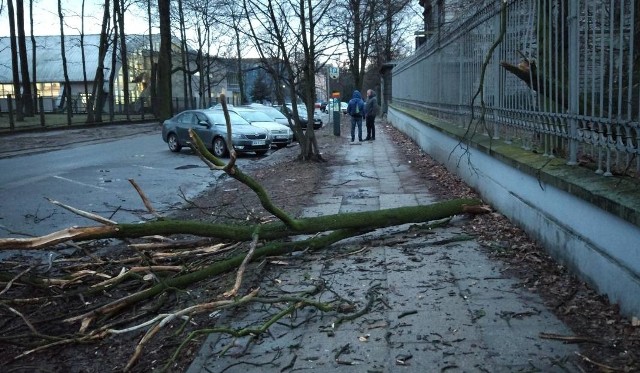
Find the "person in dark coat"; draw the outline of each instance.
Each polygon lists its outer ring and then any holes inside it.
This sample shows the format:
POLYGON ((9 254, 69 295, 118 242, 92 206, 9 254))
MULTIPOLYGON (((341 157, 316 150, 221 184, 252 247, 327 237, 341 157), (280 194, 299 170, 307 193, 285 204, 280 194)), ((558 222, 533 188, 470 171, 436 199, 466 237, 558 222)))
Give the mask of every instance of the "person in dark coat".
POLYGON ((378 114, 379 108, 376 95, 373 90, 369 89, 367 92, 367 99, 364 112, 365 112, 366 129, 367 133, 365 141, 371 140, 375 140, 375 119, 378 114))
POLYGON ((358 140, 362 142, 362 120, 364 115, 365 105, 360 92, 357 90, 353 91, 352 99, 348 103, 347 110, 347 114, 351 116, 351 141, 354 142, 355 140, 355 129, 357 125, 358 131, 358 140))

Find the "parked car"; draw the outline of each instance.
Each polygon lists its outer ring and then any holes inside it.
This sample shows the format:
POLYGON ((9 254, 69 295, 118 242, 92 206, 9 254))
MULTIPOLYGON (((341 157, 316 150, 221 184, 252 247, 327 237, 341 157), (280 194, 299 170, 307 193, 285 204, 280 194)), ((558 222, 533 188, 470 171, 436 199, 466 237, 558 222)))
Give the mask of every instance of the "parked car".
MULTIPOLYGON (((162 131, 162 137, 172 152, 178 152, 190 143, 189 129, 193 129, 216 157, 228 156, 227 131, 226 123, 223 111, 204 109, 201 110, 186 110, 163 122, 162 131)), ((253 126, 239 115, 229 112, 232 129, 232 144, 236 152, 254 152, 259 155, 265 155, 270 148, 271 140, 268 131, 262 128, 253 126)))
MULTIPOLYGON (((297 108, 300 121, 302 128, 306 130, 308 123, 308 114, 305 105, 298 105, 297 108)), ((288 118, 292 121, 293 112, 291 104, 285 104, 281 109, 282 113, 288 118)), ((318 129, 322 128, 323 124, 322 120, 318 117, 314 117, 314 121, 313 126, 314 129, 318 129)))
POLYGON ((293 126, 290 121, 281 111, 274 107, 261 104, 257 103, 253 103, 248 106, 251 108, 265 113, 274 121, 289 127, 293 126))
POLYGON ((250 123, 251 125, 269 130, 270 137, 273 145, 279 148, 285 147, 293 142, 293 131, 287 126, 273 121, 266 113, 255 110, 249 107, 233 107, 228 110, 234 112, 250 123))
POLYGON ((348 104, 347 102, 341 102, 340 105, 342 113, 345 115, 347 114, 347 110, 348 104))

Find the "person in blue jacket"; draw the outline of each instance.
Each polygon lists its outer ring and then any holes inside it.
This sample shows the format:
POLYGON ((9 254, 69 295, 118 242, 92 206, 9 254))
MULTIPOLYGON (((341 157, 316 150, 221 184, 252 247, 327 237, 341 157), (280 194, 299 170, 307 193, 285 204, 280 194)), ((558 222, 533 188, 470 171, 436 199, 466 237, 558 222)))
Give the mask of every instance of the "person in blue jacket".
POLYGON ((362 121, 364 113, 364 108, 365 104, 362 98, 361 93, 357 90, 353 91, 352 99, 348 103, 347 110, 347 114, 351 116, 351 142, 355 142, 355 129, 357 125, 358 131, 358 140, 362 142, 362 121))

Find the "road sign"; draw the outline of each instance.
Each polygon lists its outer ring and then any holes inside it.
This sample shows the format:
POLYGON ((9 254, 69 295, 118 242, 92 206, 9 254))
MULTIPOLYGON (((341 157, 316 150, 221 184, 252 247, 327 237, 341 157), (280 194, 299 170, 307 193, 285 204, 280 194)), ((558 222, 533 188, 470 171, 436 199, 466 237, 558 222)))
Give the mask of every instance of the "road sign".
POLYGON ((330 78, 334 79, 338 79, 339 75, 339 71, 338 67, 328 66, 329 74, 330 78))

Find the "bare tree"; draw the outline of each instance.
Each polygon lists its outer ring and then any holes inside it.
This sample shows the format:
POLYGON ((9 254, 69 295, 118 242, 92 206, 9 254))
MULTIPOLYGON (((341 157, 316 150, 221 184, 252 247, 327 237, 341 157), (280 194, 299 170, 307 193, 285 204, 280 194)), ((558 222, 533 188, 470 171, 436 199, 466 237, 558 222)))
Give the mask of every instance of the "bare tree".
MULTIPOLYGON (((81 9, 81 19, 80 40, 81 56, 83 77, 84 91, 84 95, 85 99, 89 97, 88 81, 86 67, 86 60, 84 40, 85 34, 84 28, 85 22, 84 24, 85 18, 85 0, 82 0, 81 9)), ((89 112, 90 108, 87 102, 87 111, 89 112)))
POLYGON ((157 91, 158 101, 155 107, 156 113, 156 117, 160 120, 164 120, 172 116, 172 104, 171 100, 172 96, 171 75, 172 70, 171 67, 172 63, 171 58, 171 13, 169 0, 158 0, 158 7, 160 26, 160 50, 158 59, 157 78, 157 91))
POLYGON ((36 38, 35 39, 34 30, 33 0, 29 0, 30 25, 30 33, 32 65, 32 91, 34 106, 34 110, 37 106, 37 102, 38 92, 36 82, 37 84, 37 67, 36 38))
POLYGON ((20 62, 20 69, 22 80, 22 99, 24 114, 26 116, 33 116, 34 112, 33 97, 32 93, 27 54, 24 18, 24 4, 23 0, 16 0, 16 17, 18 38, 18 42, 20 62))
POLYGON ((24 117, 19 73, 18 50, 16 39, 16 32, 14 8, 12 0, 7 0, 7 12, 9 20, 10 30, 10 40, 12 64, 12 74, 14 93, 16 105, 16 109, 15 112, 17 121, 23 121, 24 117))
POLYGON ((116 74, 118 42, 119 36, 119 30, 117 18, 119 0, 114 0, 113 5, 113 29, 111 51, 111 67, 109 71, 108 88, 109 86, 109 98, 108 102, 109 108, 109 120, 114 121, 116 95, 115 94, 115 87, 114 83, 116 74))
MULTIPOLYGON (((129 110, 130 104, 129 77, 129 67, 127 51, 126 38, 124 19, 124 14, 126 10, 126 5, 124 0, 114 0, 114 16, 117 20, 120 42, 120 56, 122 69, 122 73, 124 108, 127 119, 130 119, 130 114, 129 110)), ((114 50, 115 48, 115 42, 114 44, 114 50)), ((114 66, 113 65, 115 71, 115 64, 114 66)))
POLYGON ((267 66, 267 71, 273 74, 275 81, 286 83, 292 102, 293 117, 296 123, 294 129, 301 146, 300 158, 304 160, 322 160, 313 127, 313 104, 315 100, 315 75, 319 68, 315 59, 324 53, 329 39, 327 34, 318 31, 327 31, 321 27, 324 18, 333 2, 329 0, 308 0, 276 2, 272 1, 243 0, 243 6, 252 41, 263 62, 275 63, 275 66, 267 66), (309 124, 303 134, 299 119, 298 111, 296 103, 299 96, 306 105, 309 116, 309 124))
POLYGON ((96 71, 92 89, 92 93, 89 100, 87 122, 102 122, 102 111, 105 99, 104 97, 105 93, 103 88, 104 80, 104 59, 106 56, 108 45, 108 33, 110 21, 110 0, 105 0, 103 12, 102 26, 100 36, 100 41, 98 55, 98 64, 96 71))
POLYGON ((184 13, 183 4, 183 0, 178 0, 178 22, 180 35, 181 61, 181 68, 183 80, 183 96, 185 108, 191 108, 191 104, 192 100, 190 99, 191 91, 190 76, 188 62, 188 50, 186 38, 186 30, 184 13))
POLYGON ((63 93, 64 97, 63 101, 66 106, 67 112, 67 124, 71 126, 72 109, 72 105, 71 86, 68 73, 68 69, 67 65, 65 44, 64 25, 64 16, 62 10, 62 5, 61 0, 58 0, 58 14, 60 22, 60 43, 62 63, 64 79, 64 84, 63 93))

